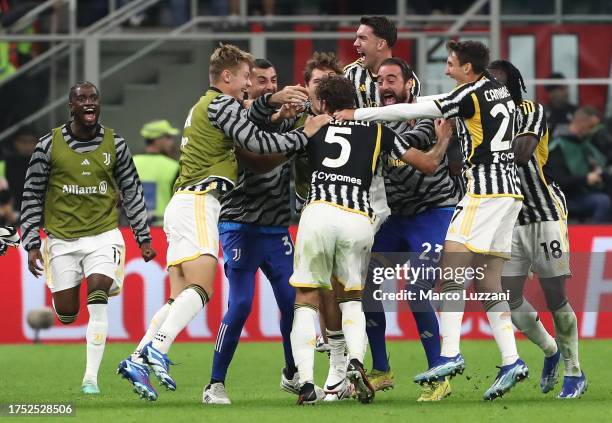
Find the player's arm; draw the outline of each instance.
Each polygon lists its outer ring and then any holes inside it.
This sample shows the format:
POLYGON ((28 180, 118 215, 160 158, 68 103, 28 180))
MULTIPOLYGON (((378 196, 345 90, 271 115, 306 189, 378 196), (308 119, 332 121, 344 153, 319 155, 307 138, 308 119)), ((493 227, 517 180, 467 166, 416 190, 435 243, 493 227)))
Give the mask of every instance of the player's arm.
POLYGON ((442 113, 434 101, 419 103, 404 103, 379 107, 371 107, 355 109, 345 109, 334 113, 334 118, 338 120, 393 121, 401 121, 422 118, 438 118, 442 117, 442 113))
POLYGON ((517 109, 515 113, 522 113, 521 127, 517 128, 513 143, 513 150, 515 157, 515 163, 518 165, 524 165, 528 163, 540 140, 547 131, 547 126, 543 106, 539 104, 525 101, 517 109))
POLYGON ((435 125, 435 129, 438 140, 429 151, 425 152, 414 148, 410 148, 409 144, 400 137, 396 136, 393 142, 392 152, 401 160, 427 175, 431 175, 435 173, 443 159, 452 134, 452 128, 449 121, 441 120, 436 120, 435 125))
POLYGON ((248 111, 241 106, 234 98, 223 95, 218 97, 209 105, 208 112, 209 119, 212 124, 234 140, 236 144, 252 152, 261 154, 280 153, 300 150, 307 144, 307 138, 317 132, 325 123, 318 121, 311 121, 310 125, 282 134, 263 131, 247 118, 248 111))
POLYGON ((236 156, 240 163, 258 174, 263 174, 269 172, 282 164, 288 160, 290 156, 286 154, 278 153, 267 155, 262 155, 251 152, 241 147, 235 146, 235 152, 236 156))
POLYGON ((449 95, 451 93, 445 93, 443 94, 438 94, 426 96, 419 96, 415 99, 417 103, 421 103, 429 101, 439 100, 449 95))
POLYGON ((39 277, 42 273, 42 256, 40 252, 41 244, 39 233, 40 226, 42 221, 44 201, 50 173, 52 134, 50 133, 41 139, 37 145, 29 163, 25 179, 21 208, 21 224, 22 244, 25 250, 28 251, 28 267, 30 271, 34 276, 39 277))
POLYGON ((274 99, 272 94, 264 94, 253 101, 248 110, 248 118, 262 129, 281 133, 289 131, 293 129, 297 120, 297 115, 292 116, 286 112, 295 110, 295 107, 288 103, 280 105, 282 111, 277 111, 279 98, 274 99))
POLYGON ((143 189, 130 152, 125 140, 119 136, 115 134, 115 146, 117 159, 113 173, 115 181, 120 190, 122 197, 122 205, 125 211, 136 240, 140 247, 142 255, 145 261, 149 261, 155 257, 156 253, 151 247, 151 236, 149 227, 147 221, 147 213, 144 198, 143 189))
POLYGON ((400 134, 412 147, 421 150, 427 150, 434 145, 435 136, 434 121, 430 119, 419 119, 413 127, 400 134))

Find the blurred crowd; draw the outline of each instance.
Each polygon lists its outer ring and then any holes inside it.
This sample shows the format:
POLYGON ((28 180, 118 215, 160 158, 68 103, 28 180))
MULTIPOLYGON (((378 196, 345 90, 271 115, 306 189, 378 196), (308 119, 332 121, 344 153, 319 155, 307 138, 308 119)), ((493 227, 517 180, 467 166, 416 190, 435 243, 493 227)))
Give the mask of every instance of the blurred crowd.
POLYGON ((559 183, 566 196, 570 219, 600 223, 612 221, 612 117, 604 118, 599 110, 589 105, 578 106, 570 103, 568 86, 563 83, 564 75, 554 72, 549 78, 559 80, 559 84, 547 86, 548 100, 546 107, 547 120, 549 128, 549 156, 546 168, 552 178, 559 183))
MULTIPOLYGON (((546 86, 547 96, 546 108, 549 131, 550 154, 546 171, 550 177, 557 181, 565 192, 571 219, 583 222, 612 222, 612 117, 604 117, 602 111, 588 105, 574 105, 569 100, 569 91, 562 74, 555 73, 548 77, 559 80, 558 84, 546 86)), ((0 101, 0 133, 44 105, 47 100, 49 74, 47 69, 40 69, 17 79, 11 79, 12 74, 39 54, 40 45, 25 42, 11 43, 0 40, 0 98, 12 101, 0 101)), ((0 222, 15 223, 18 218, 25 169, 36 144, 37 136, 29 129, 21 129, 10 141, 0 144, 0 222)), ((366 10, 373 14, 396 14, 396 1, 376 2, 361 0, 340 0, 332 2, 324 0, 247 0, 249 15, 326 14, 357 15, 366 10)), ((191 0, 165 0, 143 13, 132 17, 124 26, 177 26, 189 21, 191 0)), ((472 4, 472 0, 407 0, 408 14, 460 14, 472 4)), ((30 10, 43 2, 43 0, 0 0, 0 34, 7 32, 30 10)), ((24 33, 47 33, 53 29, 62 32, 67 26, 65 6, 53 8, 19 32, 24 33)), ((109 0, 78 0, 78 27, 86 27, 108 14, 109 0)), ((230 16, 240 14, 240 0, 198 0, 198 12, 202 15, 230 16)), ((167 146, 159 146, 160 141, 147 141, 146 154, 161 154, 172 157, 176 154, 165 150, 167 146)), ((594 2, 589 3, 603 12, 612 12, 612 2, 594 2)), ((156 129, 165 128, 164 136, 173 137, 176 130, 158 122, 156 129)), ((160 208, 151 199, 155 197, 149 188, 148 200, 152 210, 160 208)), ((126 6, 131 0, 116 0, 117 7, 126 6)), ((511 12, 515 1, 508 1, 503 3, 511 12)), ((152 222, 160 218, 159 212, 151 215, 152 222)), ((545 9, 521 12, 546 13, 545 9)), ((175 166, 168 164, 168 173, 172 173, 175 166)), ((143 136, 154 133, 143 128, 143 136)), ((544 7, 542 3, 536 2, 531 7, 544 7)), ((166 193, 160 195, 163 203, 166 193)))

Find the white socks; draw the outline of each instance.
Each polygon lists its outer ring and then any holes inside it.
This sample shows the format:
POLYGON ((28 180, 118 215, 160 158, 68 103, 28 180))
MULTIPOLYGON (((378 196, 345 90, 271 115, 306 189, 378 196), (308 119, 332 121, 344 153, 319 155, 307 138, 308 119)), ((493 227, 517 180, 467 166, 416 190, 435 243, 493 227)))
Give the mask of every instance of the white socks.
POLYGON ((565 366, 565 376, 580 376, 581 372, 578 354, 578 338, 577 321, 576 316, 570 304, 566 303, 564 306, 557 310, 552 312, 555 327, 556 335, 565 366))
POLYGON ((316 342, 316 331, 317 311, 316 307, 303 304, 296 304, 295 309, 292 329, 290 337, 292 350, 295 364, 298 369, 300 386, 306 383, 314 383, 314 349, 316 342))
POLYGON ((143 362, 142 358, 140 357, 140 353, 146 344, 148 344, 153 338, 161 326, 165 321, 169 313, 171 305, 170 303, 165 303, 154 315, 151 320, 147 330, 145 334, 138 345, 136 349, 131 356, 132 360, 142 364, 143 362))
POLYGON ((440 335, 442 339, 441 352, 440 356, 447 357, 453 357, 460 353, 460 344, 462 320, 464 314, 465 302, 463 299, 464 286, 452 281, 444 281, 441 285, 441 292, 448 295, 456 292, 460 295, 459 300, 444 300, 441 305, 440 322, 440 335))
POLYGON ((538 314, 531 304, 523 297, 522 305, 512 310, 512 322, 527 338, 539 347, 544 353, 546 357, 550 357, 556 353, 558 349, 555 340, 546 330, 538 317, 538 314))
POLYGON ((346 372, 346 360, 345 356, 346 342, 342 330, 336 331, 326 330, 327 333, 328 343, 330 347, 330 369, 344 369, 346 372))
POLYGON ((338 304, 342 313, 342 331, 344 335, 349 354, 349 359, 357 359, 362 364, 365 354, 366 336, 366 324, 361 301, 346 301, 338 304))
POLYGON ((186 287, 177 297, 170 308, 169 312, 164 322, 156 333, 152 343, 153 347, 162 353, 167 354, 174 340, 178 335, 204 307, 208 301, 208 297, 203 288, 198 285, 193 284, 186 287))
POLYGON ((446 311, 442 310, 440 314, 440 332, 442 340, 441 352, 441 356, 446 357, 453 357, 460 353, 460 341, 463 312, 446 311))
POLYGON ((105 302, 101 304, 98 303, 94 304, 88 304, 89 318, 86 334, 86 345, 87 355, 85 375, 83 381, 93 382, 97 386, 97 376, 103 355, 108 331, 108 321, 107 310, 108 306, 105 302))
POLYGON ((509 306, 505 300, 496 304, 489 306, 485 306, 488 319, 495 339, 501 354, 502 362, 502 366, 512 364, 519 358, 516 345, 509 306))

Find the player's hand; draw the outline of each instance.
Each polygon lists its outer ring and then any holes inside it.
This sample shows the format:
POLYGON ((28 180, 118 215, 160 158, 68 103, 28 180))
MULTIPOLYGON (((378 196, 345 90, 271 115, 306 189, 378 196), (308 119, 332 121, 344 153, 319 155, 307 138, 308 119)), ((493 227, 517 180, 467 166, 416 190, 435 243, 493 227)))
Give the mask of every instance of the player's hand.
POLYGON ((342 109, 344 110, 335 111, 333 115, 335 120, 341 121, 350 120, 354 120, 355 109, 342 109))
POLYGON ((436 119, 434 122, 436 136, 438 140, 448 140, 452 137, 453 129, 451 122, 449 120, 441 119, 436 119))
POLYGON ((271 123, 278 123, 283 121, 283 120, 295 118, 300 112, 304 110, 303 105, 299 104, 283 104, 279 110, 271 117, 271 123))
POLYGON ((602 182, 603 181, 602 176, 601 169, 597 169, 587 174, 586 178, 587 180, 587 185, 590 186, 596 185, 602 182))
POLYGON ((303 128, 305 135, 310 138, 314 135, 324 126, 328 124, 332 121, 332 117, 326 114, 322 114, 314 117, 310 116, 307 118, 303 128))
POLYGON ((43 259, 41 254, 40 249, 32 249, 28 251, 28 267, 30 272, 37 278, 42 275, 43 267, 42 268, 43 259))
POLYGON ((277 92, 272 95, 269 99, 270 105, 275 106, 280 106, 284 104, 290 103, 295 104, 301 104, 305 103, 308 99, 308 92, 305 88, 300 85, 296 85, 294 86, 288 86, 277 92))
POLYGON ((140 246, 141 251, 141 255, 146 263, 150 261, 156 257, 156 253, 149 242, 143 242, 140 246))

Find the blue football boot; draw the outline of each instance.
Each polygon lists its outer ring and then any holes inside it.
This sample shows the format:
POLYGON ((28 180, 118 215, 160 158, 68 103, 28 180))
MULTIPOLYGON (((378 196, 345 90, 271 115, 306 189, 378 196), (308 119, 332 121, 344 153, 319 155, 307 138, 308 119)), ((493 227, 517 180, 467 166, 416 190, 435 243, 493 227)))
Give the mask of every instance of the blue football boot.
POLYGON ((542 371, 541 376, 540 385, 542 393, 547 393, 554 389, 554 387, 558 381, 558 368, 560 360, 561 355, 559 349, 555 354, 549 357, 545 357, 542 371))
POLYGON ((134 387, 133 391, 141 397, 150 401, 155 401, 158 397, 157 393, 149 382, 149 370, 147 366, 142 364, 137 363, 131 360, 131 358, 127 358, 126 360, 121 361, 117 370, 117 374, 119 374, 130 382, 134 387))
POLYGON ((502 396, 518 383, 528 377, 529 373, 528 367, 526 365, 521 359, 517 359, 514 364, 498 367, 500 370, 492 385, 485 393, 483 397, 484 400, 494 400, 494 399, 502 396))
POLYGON ((557 398, 562 399, 569 399, 578 398, 586 392, 587 388, 587 380, 583 371, 580 376, 564 376, 563 386, 561 391, 557 398))
POLYGON ((176 391, 176 383, 169 374, 169 366, 174 363, 171 362, 166 354, 162 353, 153 347, 150 341, 142 350, 140 356, 144 361, 152 369, 162 386, 166 387, 167 390, 176 391))
POLYGON ((458 374, 462 374, 465 368, 465 363, 461 354, 458 354, 453 357, 448 357, 440 356, 434 363, 432 367, 425 372, 419 374, 414 377, 414 382, 420 384, 436 382, 447 377, 451 378, 458 374))

